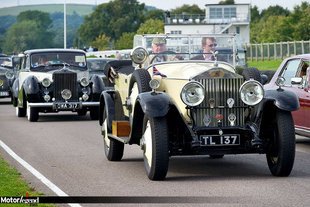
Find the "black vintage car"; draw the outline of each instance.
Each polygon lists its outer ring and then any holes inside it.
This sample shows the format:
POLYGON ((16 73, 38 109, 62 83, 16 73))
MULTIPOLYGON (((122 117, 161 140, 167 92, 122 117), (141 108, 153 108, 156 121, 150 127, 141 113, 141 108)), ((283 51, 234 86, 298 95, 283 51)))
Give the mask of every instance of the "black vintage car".
POLYGON ((71 49, 37 49, 35 50, 29 50, 20 55, 20 67, 18 71, 18 76, 13 84, 13 104, 16 108, 16 115, 19 117, 24 117, 27 115, 29 121, 34 122, 38 120, 39 116, 39 112, 43 113, 65 111, 71 111, 76 112, 80 115, 84 115, 90 110, 91 119, 97 119, 98 115, 99 97, 104 86, 102 79, 95 75, 90 77, 86 61, 86 55, 84 51, 71 49))
POLYGON ((109 84, 105 74, 104 73, 105 68, 107 67, 109 62, 117 60, 114 58, 105 58, 91 57, 87 57, 87 63, 91 77, 93 75, 97 75, 101 77, 105 84, 106 85, 108 85, 109 84))
POLYGON ((5 56, 4 55, 0 57, 0 98, 4 98, 11 97, 11 89, 15 75, 14 74, 13 66, 12 65, 12 61, 11 57, 5 56))

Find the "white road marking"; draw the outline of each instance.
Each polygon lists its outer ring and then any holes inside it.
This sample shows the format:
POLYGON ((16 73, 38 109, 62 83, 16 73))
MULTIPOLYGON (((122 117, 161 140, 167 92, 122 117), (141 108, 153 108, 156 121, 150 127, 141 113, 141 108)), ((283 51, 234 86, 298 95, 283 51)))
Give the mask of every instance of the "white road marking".
MULTIPOLYGON (((29 164, 24 160, 20 157, 11 149, 1 140, 0 141, 0 146, 12 157, 30 172, 36 177, 50 189, 57 195, 60 196, 68 196, 68 194, 67 194, 54 184, 38 171, 29 164)), ((81 207, 81 205, 79 204, 67 204, 73 207, 81 207)))

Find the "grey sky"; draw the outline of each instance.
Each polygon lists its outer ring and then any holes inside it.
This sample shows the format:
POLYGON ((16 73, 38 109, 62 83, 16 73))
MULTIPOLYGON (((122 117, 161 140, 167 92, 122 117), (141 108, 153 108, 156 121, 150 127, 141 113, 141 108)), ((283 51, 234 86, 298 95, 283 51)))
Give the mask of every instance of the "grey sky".
MULTIPOLYGON (((216 4, 221 0, 168 0, 164 1, 156 0, 137 0, 141 3, 145 3, 147 5, 154 6, 160 9, 167 10, 173 9, 181 6, 184 4, 190 4, 188 5, 197 4, 202 10, 205 4, 216 4)), ((69 3, 92 4, 108 3, 111 0, 52 0, 54 1, 46 0, 0 0, 0 7, 7 7, 19 5, 38 4, 50 4, 51 2, 56 3, 65 3, 63 2, 69 3)), ((303 2, 310 2, 310 0, 235 0, 235 3, 244 3, 251 4, 252 6, 256 5, 260 10, 264 9, 270 6, 278 5, 289 10, 293 10, 294 6, 299 5, 303 2)))

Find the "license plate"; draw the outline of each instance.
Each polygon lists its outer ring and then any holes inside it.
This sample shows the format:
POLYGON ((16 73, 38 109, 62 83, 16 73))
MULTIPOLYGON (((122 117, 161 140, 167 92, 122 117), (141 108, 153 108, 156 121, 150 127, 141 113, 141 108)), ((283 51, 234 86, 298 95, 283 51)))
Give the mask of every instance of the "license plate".
POLYGON ((80 104, 78 103, 55 103, 54 106, 54 108, 59 109, 78 109, 80 108, 80 104))
POLYGON ((201 146, 217 146, 234 145, 240 145, 240 136, 238 135, 202 135, 201 134, 200 139, 201 146))
POLYGON ((9 92, 5 91, 1 91, 0 94, 0 96, 9 96, 9 92))

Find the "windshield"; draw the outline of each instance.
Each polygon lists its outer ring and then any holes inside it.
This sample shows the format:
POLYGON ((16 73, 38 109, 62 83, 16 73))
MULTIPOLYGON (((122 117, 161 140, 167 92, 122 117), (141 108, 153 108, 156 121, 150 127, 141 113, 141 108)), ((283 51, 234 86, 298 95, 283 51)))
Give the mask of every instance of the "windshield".
POLYGON ((90 72, 97 71, 103 71, 106 65, 110 60, 104 59, 87 59, 87 64, 90 71, 90 72))
POLYGON ((235 66, 245 64, 245 48, 244 50, 241 43, 239 40, 237 35, 223 34, 219 35, 215 34, 211 34, 183 35, 176 35, 169 34, 165 35, 136 35, 134 39, 134 47, 140 46, 145 48, 151 56, 149 57, 156 56, 154 59, 150 58, 150 61, 158 59, 165 59, 162 61, 187 60, 202 60, 215 61, 213 60, 223 61, 231 64, 235 66))
POLYGON ((12 62, 11 58, 7 57, 0 57, 0 66, 3 67, 8 68, 12 68, 12 62))
POLYGON ((53 70, 63 68, 64 66, 69 67, 74 70, 87 70, 86 65, 86 59, 84 54, 83 53, 73 52, 45 52, 43 53, 36 53, 32 54, 30 58, 31 64, 31 70, 39 71, 42 70, 46 71, 47 70, 53 70))

